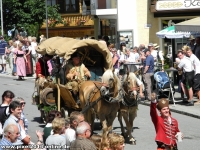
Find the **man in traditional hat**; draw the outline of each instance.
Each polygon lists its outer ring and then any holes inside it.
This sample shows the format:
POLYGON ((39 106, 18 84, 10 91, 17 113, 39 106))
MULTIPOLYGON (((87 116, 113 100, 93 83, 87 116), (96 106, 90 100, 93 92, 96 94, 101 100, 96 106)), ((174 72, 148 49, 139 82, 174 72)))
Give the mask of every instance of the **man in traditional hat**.
MULTIPOLYGON (((169 101, 164 98, 161 99, 157 102, 155 93, 152 93, 151 98, 150 112, 151 118, 155 128, 156 132, 156 136, 155 140, 157 144, 158 145, 157 150, 177 150, 177 142, 176 144, 177 137, 177 133, 181 131, 179 130, 178 125, 178 121, 175 119, 171 117, 171 113, 169 107, 169 101), (157 112, 156 108, 156 106, 161 115, 159 116, 157 112)), ((181 136, 183 139, 183 134, 181 136)))
POLYGON ((190 47, 193 53, 194 53, 195 43, 195 37, 192 35, 191 35, 188 40, 190 41, 186 44, 186 45, 190 47))
MULTIPOLYGON (((163 69, 164 62, 164 58, 162 53, 163 52, 158 49, 160 47, 157 43, 153 44, 154 43, 149 43, 148 48, 150 49, 151 53, 151 54, 154 58, 154 65, 157 66, 158 64, 159 58, 161 60, 162 68, 163 71, 164 67, 163 69)), ((155 69, 158 69, 156 66, 155 69)))
POLYGON ((78 101, 79 97, 78 99, 78 94, 79 88, 82 82, 86 80, 87 78, 91 78, 91 76, 90 71, 86 68, 84 64, 80 62, 80 54, 79 56, 78 52, 76 52, 71 55, 72 62, 67 65, 66 73, 66 77, 68 81, 66 85, 68 89, 72 89, 73 95, 76 101, 78 101))

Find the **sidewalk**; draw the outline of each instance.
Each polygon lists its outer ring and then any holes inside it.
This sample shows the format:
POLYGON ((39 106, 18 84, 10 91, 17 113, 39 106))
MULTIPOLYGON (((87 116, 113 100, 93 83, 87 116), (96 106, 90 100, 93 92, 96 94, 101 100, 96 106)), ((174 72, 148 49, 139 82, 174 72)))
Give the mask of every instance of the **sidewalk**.
MULTIPOLYGON (((6 77, 14 79, 18 79, 18 76, 13 76, 12 74, 11 67, 10 69, 8 63, 6 67, 7 70, 5 71, 8 73, 4 74, 1 74, 0 72, 0 77, 6 77)), ((33 76, 29 77, 24 77, 25 80, 34 80, 35 78, 35 73, 33 76)), ((0 68, 1 70, 1 66, 0 68)))
MULTIPOLYGON (((199 118, 200 120, 200 104, 197 104, 193 106, 186 106, 187 103, 183 103, 181 100, 181 96, 180 93, 176 92, 175 93, 174 97, 175 99, 176 100, 181 102, 175 102, 175 104, 174 106, 172 99, 170 102, 170 109, 173 113, 174 112, 185 115, 196 118, 199 118)), ((139 102, 139 104, 143 105, 150 106, 150 102, 149 101, 147 102, 139 102)), ((194 97, 194 100, 197 101, 197 99, 198 98, 194 97)))

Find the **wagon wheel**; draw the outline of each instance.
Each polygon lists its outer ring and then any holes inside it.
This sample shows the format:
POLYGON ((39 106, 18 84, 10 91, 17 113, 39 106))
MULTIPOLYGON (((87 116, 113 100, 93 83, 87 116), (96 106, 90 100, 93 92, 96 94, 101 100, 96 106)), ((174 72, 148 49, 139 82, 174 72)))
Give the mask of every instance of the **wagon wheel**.
POLYGON ((61 113, 64 118, 67 119, 69 114, 69 113, 63 106, 61 109, 61 113))

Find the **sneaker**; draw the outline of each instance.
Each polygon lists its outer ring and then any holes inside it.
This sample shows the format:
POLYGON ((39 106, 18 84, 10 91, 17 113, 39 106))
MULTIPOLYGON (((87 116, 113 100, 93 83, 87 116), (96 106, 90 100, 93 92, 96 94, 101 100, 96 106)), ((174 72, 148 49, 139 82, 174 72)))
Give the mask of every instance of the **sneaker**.
POLYGON ((187 106, 194 106, 194 102, 192 101, 191 101, 187 104, 185 105, 187 106))
POLYGON ((1 74, 5 74, 7 73, 3 71, 2 73, 1 71, 1 74))

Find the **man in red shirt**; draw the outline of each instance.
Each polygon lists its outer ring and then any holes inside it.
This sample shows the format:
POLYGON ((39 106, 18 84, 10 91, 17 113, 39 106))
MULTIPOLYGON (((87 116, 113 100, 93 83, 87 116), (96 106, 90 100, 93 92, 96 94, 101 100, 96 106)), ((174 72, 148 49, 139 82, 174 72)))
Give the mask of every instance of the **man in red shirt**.
MULTIPOLYGON (((151 118, 155 128, 156 132, 156 136, 155 140, 158 146, 157 150, 177 150, 177 144, 176 142, 177 138, 176 134, 180 131, 178 127, 178 123, 176 119, 172 118, 171 115, 169 107, 169 101, 164 98, 161 99, 157 102, 155 93, 152 93, 151 98, 150 112, 151 118), (161 115, 159 116, 157 112, 156 108, 156 106, 161 115)), ((182 137, 183 139, 183 134, 182 137)))
POLYGON ((48 68, 47 61, 53 58, 53 56, 47 54, 46 53, 43 57, 39 58, 37 63, 36 64, 36 79, 40 77, 45 77, 49 76, 48 68))

